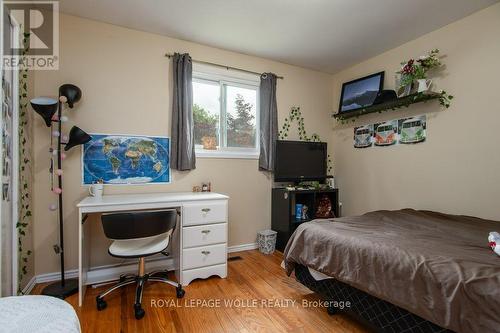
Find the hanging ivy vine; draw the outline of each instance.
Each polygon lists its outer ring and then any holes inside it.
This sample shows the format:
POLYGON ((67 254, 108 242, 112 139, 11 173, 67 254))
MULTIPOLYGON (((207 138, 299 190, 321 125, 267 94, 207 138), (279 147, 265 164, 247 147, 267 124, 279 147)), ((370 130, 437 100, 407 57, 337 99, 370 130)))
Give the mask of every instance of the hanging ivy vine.
MULTIPOLYGON (((299 140, 303 141, 312 142, 320 142, 321 140, 318 134, 314 133, 309 137, 306 132, 304 122, 304 118, 298 106, 292 106, 289 115, 284 120, 282 128, 279 132, 279 139, 284 140, 288 138, 290 128, 293 122, 296 121, 298 130, 299 140)), ((331 173, 332 169, 333 169, 332 162, 330 155, 328 155, 328 161, 327 159, 328 167, 328 173, 331 173)))
MULTIPOLYGON (((27 274, 27 264, 32 251, 23 249, 23 241, 26 236, 26 230, 31 222, 32 217, 31 204, 31 190, 30 186, 31 178, 31 172, 30 168, 31 158, 28 146, 29 135, 28 131, 29 125, 28 102, 28 69, 24 68, 19 71, 19 151, 19 219, 16 225, 18 236, 18 258, 19 262, 18 267, 18 294, 23 294, 21 287, 22 278, 27 274)), ((23 33, 23 42, 24 48, 21 53, 23 61, 29 50, 29 45, 30 33, 23 33)))

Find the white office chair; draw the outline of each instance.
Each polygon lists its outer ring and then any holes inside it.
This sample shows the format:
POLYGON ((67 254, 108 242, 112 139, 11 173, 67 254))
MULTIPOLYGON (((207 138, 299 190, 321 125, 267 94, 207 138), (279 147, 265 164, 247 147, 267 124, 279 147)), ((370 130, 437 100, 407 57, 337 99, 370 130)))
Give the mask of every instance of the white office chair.
POLYGON ((178 215, 176 210, 163 210, 161 211, 145 211, 103 214, 101 218, 105 236, 113 241, 108 250, 111 256, 122 258, 139 258, 139 264, 138 275, 133 275, 121 276, 119 283, 110 288, 96 297, 97 308, 99 311, 105 309, 107 305, 104 299, 104 297, 113 291, 129 284, 136 283, 136 291, 134 307, 135 315, 136 319, 144 318, 145 312, 141 305, 143 289, 146 282, 160 282, 170 284, 176 288, 176 294, 177 298, 182 298, 186 292, 182 289, 181 284, 170 280, 159 274, 165 274, 166 270, 149 273, 145 273, 145 257, 160 253, 168 256, 167 249, 170 242, 172 234, 175 229, 178 215))

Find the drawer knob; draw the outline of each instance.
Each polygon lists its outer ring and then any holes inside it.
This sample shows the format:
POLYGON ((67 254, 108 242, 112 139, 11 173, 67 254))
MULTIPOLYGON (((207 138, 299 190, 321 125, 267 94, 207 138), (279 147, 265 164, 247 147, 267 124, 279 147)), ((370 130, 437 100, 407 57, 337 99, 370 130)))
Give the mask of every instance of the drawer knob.
POLYGON ((205 255, 211 254, 210 253, 210 251, 202 251, 201 253, 205 255))
POLYGON ((201 232, 204 234, 206 234, 210 233, 210 230, 202 230, 201 232))
POLYGON ((209 208, 205 208, 201 209, 202 212, 207 213, 212 209, 209 208))

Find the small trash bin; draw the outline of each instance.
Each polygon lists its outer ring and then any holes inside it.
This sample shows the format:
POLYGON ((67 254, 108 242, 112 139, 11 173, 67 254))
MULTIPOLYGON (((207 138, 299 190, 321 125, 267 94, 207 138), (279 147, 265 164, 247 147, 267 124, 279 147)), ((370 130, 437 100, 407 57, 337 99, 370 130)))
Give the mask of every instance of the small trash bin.
POLYGON ((257 237, 257 241, 260 252, 264 254, 271 254, 275 251, 277 232, 272 230, 262 230, 264 231, 259 231, 257 237))

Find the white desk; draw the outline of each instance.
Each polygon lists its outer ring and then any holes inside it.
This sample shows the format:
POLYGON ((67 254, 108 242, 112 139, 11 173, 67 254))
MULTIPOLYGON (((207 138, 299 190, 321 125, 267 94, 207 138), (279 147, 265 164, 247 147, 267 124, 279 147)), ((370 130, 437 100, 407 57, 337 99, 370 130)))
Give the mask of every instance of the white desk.
POLYGON ((178 208, 181 212, 180 223, 177 227, 177 236, 173 244, 172 252, 173 256, 176 276, 181 285, 186 285, 196 278, 206 278, 212 275, 217 275, 224 279, 227 275, 227 242, 228 196, 215 193, 201 193, 179 192, 177 193, 138 194, 114 195, 106 195, 99 199, 92 197, 87 197, 77 204, 79 215, 79 263, 78 267, 79 289, 79 306, 82 306, 87 282, 87 274, 90 268, 89 225, 86 221, 87 214, 108 212, 172 208, 178 208))

